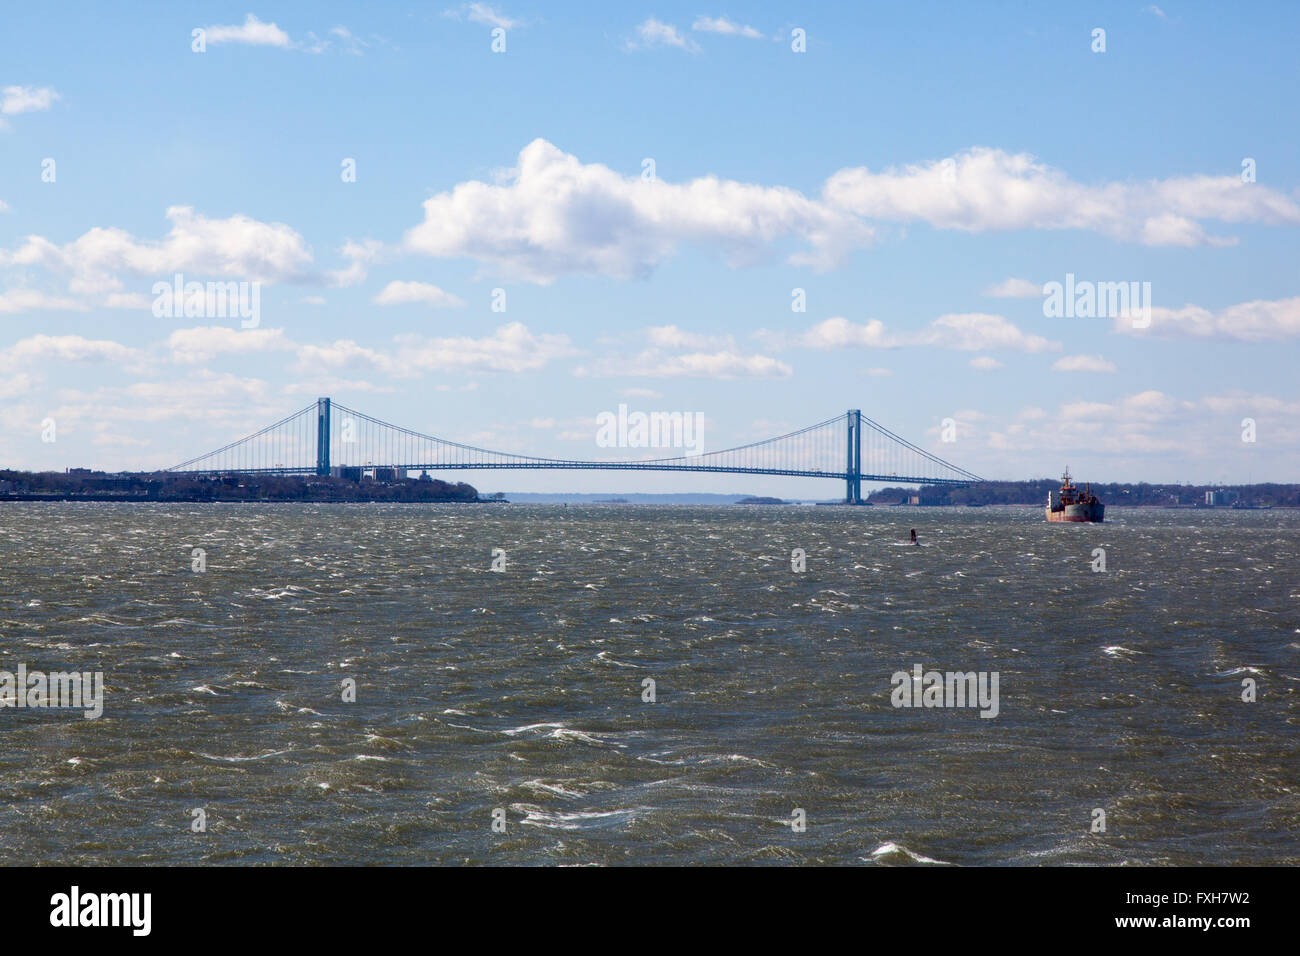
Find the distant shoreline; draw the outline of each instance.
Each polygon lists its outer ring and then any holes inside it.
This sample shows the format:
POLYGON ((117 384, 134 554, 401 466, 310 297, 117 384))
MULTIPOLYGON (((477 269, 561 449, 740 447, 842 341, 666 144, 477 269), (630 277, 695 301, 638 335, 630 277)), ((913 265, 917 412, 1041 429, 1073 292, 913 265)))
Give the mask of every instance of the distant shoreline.
MULTIPOLYGON (((426 472, 413 479, 407 470, 377 467, 372 474, 353 467, 328 476, 283 476, 264 474, 196 475, 173 473, 133 473, 109 474, 81 469, 37 473, 0 470, 0 501, 120 503, 178 502, 196 504, 209 501, 332 502, 440 502, 499 503, 506 501, 518 504, 685 505, 847 506, 839 495, 783 499, 765 495, 700 492, 508 492, 482 493, 472 485, 433 478, 426 472)), ((1139 507, 1195 510, 1300 508, 1300 484, 1200 485, 1092 483, 1091 489, 1109 509, 1139 507)), ((988 507, 1010 506, 1042 507, 1059 486, 1053 479, 1036 479, 1028 481, 987 481, 957 485, 875 488, 861 504, 879 508, 988 507)), ((825 486, 810 491, 833 491, 825 486)))
POLYGON ((431 478, 425 473, 415 480, 395 469, 377 469, 374 475, 363 476, 357 468, 350 474, 311 476, 286 476, 263 474, 236 474, 219 476, 160 473, 134 474, 107 474, 78 469, 59 473, 32 473, 0 470, 0 501, 76 501, 94 503, 122 503, 179 502, 183 503, 276 501, 333 502, 401 501, 406 502, 475 502, 483 499, 475 487, 464 483, 451 483, 431 478))
MULTIPOLYGON (((545 500, 513 501, 509 498, 447 499, 339 498, 265 497, 256 498, 160 497, 113 495, 78 495, 0 494, 0 503, 59 503, 68 502, 142 504, 305 504, 447 504, 468 505, 511 504, 560 506, 575 505, 600 505, 614 507, 725 507, 760 504, 770 507, 801 507, 824 506, 863 509, 840 502, 801 500, 755 502, 751 501, 652 501, 646 502, 602 500, 584 501, 545 500)), ((1235 508, 1228 505, 1108 504, 1107 510, 1160 510, 1205 512, 1242 511, 1299 510, 1300 506, 1280 505, 1235 508)), ((972 506, 956 504, 876 504, 872 510, 893 511, 969 511, 972 506)), ((1038 503, 996 503, 977 506, 981 508, 1042 508, 1038 503)))
POLYGON ((80 495, 0 494, 0 504, 7 502, 52 502, 187 504, 260 504, 264 503, 331 504, 367 504, 376 503, 399 504, 497 504, 510 502, 487 499, 454 499, 331 498, 270 497, 256 498, 160 497, 112 495, 80 495))

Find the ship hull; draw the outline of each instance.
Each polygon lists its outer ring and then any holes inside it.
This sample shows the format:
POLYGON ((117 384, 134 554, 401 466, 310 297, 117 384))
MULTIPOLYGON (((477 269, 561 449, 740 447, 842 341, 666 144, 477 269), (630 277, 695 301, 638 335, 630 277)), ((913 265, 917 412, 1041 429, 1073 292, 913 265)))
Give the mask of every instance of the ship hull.
POLYGON ((1101 504, 1070 504, 1059 510, 1048 509, 1046 515, 1048 522, 1064 522, 1097 523, 1103 522, 1105 506, 1101 504))

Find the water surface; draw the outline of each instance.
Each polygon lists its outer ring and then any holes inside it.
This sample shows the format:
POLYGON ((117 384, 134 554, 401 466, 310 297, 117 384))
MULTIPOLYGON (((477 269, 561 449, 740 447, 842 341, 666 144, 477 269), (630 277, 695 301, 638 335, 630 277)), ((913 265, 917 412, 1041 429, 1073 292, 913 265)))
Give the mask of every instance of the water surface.
POLYGON ((107 687, 104 717, 0 708, 0 844, 6 863, 483 864, 765 863, 1179 864, 1300 862, 1300 513, 1108 509, 1106 525, 1047 525, 1039 509, 473 505, 8 504, 0 508, 0 669, 103 670, 107 687), (927 669, 999 672, 1000 712, 892 707, 890 675, 919 662, 927 669), (791 549, 805 549, 807 572, 791 571, 791 549), (1243 678, 1257 681, 1258 701, 1241 701, 1243 678), (191 832, 193 809, 206 811, 206 833, 191 832), (192 571, 192 549, 205 549, 207 572, 192 571), (1091 833, 1094 809, 1106 811, 1106 833, 1091 833), (491 572, 493 548, 505 550, 506 571, 491 572), (344 679, 356 680, 356 703, 341 700, 344 679), (1106 573, 1092 572, 1095 548, 1105 548, 1106 573), (505 833, 492 831, 493 810, 504 811, 505 833), (655 681, 656 702, 642 701, 646 678, 655 681), (806 831, 790 826, 795 809, 806 812, 806 831))

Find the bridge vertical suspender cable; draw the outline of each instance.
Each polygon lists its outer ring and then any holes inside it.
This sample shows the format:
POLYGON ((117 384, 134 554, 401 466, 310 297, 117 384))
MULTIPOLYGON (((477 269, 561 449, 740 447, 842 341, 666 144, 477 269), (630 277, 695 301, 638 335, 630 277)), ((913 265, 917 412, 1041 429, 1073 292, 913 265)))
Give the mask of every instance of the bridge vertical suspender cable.
MULTIPOLYGON (((983 479, 914 445, 855 410, 783 435, 722 450, 668 458, 590 460, 543 458, 475 447, 403 428, 321 397, 312 405, 243 438, 166 470, 176 473, 197 474, 360 475, 362 471, 384 468, 404 477, 409 471, 544 470, 622 470, 703 472, 833 478, 845 481, 845 502, 861 504, 863 481, 902 484, 965 485, 983 479)), ((653 413, 664 418, 651 421, 649 440, 626 443, 632 447, 685 446, 683 414, 653 413)))

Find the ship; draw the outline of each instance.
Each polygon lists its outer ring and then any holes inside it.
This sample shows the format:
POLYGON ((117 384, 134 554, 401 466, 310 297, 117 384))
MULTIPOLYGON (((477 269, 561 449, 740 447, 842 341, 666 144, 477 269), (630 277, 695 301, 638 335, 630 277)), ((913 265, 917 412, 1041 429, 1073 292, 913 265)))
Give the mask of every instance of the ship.
POLYGON ((1071 482, 1068 466, 1063 476, 1058 500, 1056 492, 1049 492, 1046 517, 1049 522, 1085 522, 1094 523, 1103 522, 1105 507, 1096 496, 1090 492, 1090 485, 1086 484, 1084 489, 1081 493, 1071 482))

